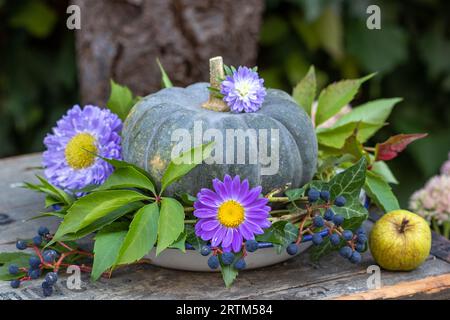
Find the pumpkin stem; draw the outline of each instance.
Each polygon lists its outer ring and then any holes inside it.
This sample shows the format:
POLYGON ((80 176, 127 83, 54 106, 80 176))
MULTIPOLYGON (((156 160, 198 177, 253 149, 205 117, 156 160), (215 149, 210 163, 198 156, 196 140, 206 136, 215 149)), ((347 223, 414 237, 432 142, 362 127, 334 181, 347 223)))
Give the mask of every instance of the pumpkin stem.
POLYGON ((221 112, 226 112, 230 110, 228 105, 212 91, 220 90, 221 82, 225 77, 224 71, 223 60, 221 56, 210 58, 210 84, 212 89, 208 101, 203 104, 202 107, 209 110, 221 112))

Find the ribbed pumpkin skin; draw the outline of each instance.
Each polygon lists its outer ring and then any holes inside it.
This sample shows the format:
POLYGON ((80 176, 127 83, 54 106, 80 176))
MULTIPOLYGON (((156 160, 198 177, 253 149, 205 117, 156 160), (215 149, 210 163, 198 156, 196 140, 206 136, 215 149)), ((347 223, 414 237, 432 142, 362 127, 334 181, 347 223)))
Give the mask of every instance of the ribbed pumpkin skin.
MULTIPOLYGON (((279 172, 274 175, 260 175, 261 164, 218 164, 209 165, 204 163, 198 166, 187 175, 167 189, 167 195, 180 194, 186 192, 195 196, 202 187, 211 187, 212 178, 222 179, 225 174, 236 175, 249 179, 251 186, 261 185, 265 193, 289 183, 294 187, 299 187, 311 180, 316 170, 318 149, 316 137, 310 118, 292 99, 289 95, 280 90, 268 89, 264 104, 258 112, 236 114, 229 112, 215 112, 200 107, 209 98, 208 83, 198 83, 185 88, 167 88, 146 97, 134 106, 125 122, 123 132, 123 154, 125 160, 138 166, 150 173, 154 181, 160 181, 170 160, 172 149, 177 142, 171 142, 172 131, 182 128, 189 130, 193 136, 194 121, 202 121, 204 133, 208 128, 219 129, 226 138, 225 129, 267 129, 270 137, 270 129, 279 129, 279 172)), ((246 161, 248 163, 248 142, 247 140, 246 161)), ((224 158, 226 141, 224 141, 224 158)), ((267 149, 270 155, 270 144, 267 149)))

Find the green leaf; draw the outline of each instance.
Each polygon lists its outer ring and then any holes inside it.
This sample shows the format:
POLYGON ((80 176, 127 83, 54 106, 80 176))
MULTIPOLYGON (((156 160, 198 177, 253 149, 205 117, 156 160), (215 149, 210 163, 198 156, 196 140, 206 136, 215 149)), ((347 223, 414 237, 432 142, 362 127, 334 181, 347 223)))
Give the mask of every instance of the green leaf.
POLYGON ((388 166, 384 161, 377 161, 372 164, 372 168, 371 171, 381 176, 386 182, 394 184, 398 184, 398 181, 388 166))
POLYGON ((318 169, 318 173, 331 169, 333 172, 336 167, 343 163, 348 161, 352 162, 366 155, 365 154, 362 143, 358 141, 358 126, 354 131, 345 141, 343 147, 339 149, 326 146, 320 145, 320 151, 324 160, 320 165, 318 169))
POLYGON ((58 212, 54 211, 56 212, 48 212, 42 213, 27 220, 28 221, 30 221, 47 217, 55 217, 63 219, 65 215, 64 213, 58 212))
MULTIPOLYGON (((362 222, 363 221, 367 219, 368 214, 367 210, 361 203, 359 199, 359 197, 354 197, 348 198, 347 196, 347 201, 345 206, 341 207, 333 206, 333 211, 337 214, 342 215, 345 219, 347 222, 347 220, 351 220, 356 218, 362 222)), ((346 222, 344 222, 344 227, 345 225, 346 222)))
POLYGON ((319 96, 318 103, 316 118, 316 125, 319 125, 335 115, 347 104, 354 98, 358 91, 362 83, 366 81, 374 76, 374 73, 363 78, 350 80, 344 80, 334 83, 330 85, 321 92, 319 96))
POLYGON ((313 246, 310 251, 309 255, 311 260, 315 262, 317 262, 321 258, 329 253, 337 250, 337 248, 331 244, 329 237, 328 237, 324 239, 324 241, 318 246, 313 246))
POLYGON ((117 265, 124 264, 129 264, 139 260, 151 251, 157 239, 159 214, 159 208, 157 203, 153 203, 140 209, 134 217, 122 246, 118 257, 115 264, 117 265))
POLYGON ((195 232, 195 228, 191 225, 186 225, 185 228, 186 238, 186 242, 193 246, 197 251, 201 251, 200 250, 207 242, 196 236, 195 232))
POLYGON ((301 188, 291 189, 286 191, 285 193, 288 198, 290 201, 294 201, 298 200, 303 197, 305 192, 305 188, 303 187, 301 188))
POLYGON ((347 198, 348 201, 351 198, 359 199, 360 192, 365 182, 366 177, 367 161, 365 157, 362 157, 357 163, 349 168, 333 177, 329 182, 327 190, 330 191, 331 197, 333 199, 340 195, 342 195, 347 198))
POLYGON ((91 277, 92 281, 96 281, 105 271, 111 268, 116 260, 123 242, 127 233, 127 231, 120 228, 105 228, 98 233, 95 238, 94 251, 94 257, 93 268, 91 273, 91 277))
POLYGON ((231 76, 233 75, 233 71, 232 70, 229 66, 225 65, 224 66, 224 72, 226 76, 231 76))
POLYGON ((362 105, 356 107, 352 109, 352 111, 344 115, 336 122, 336 126, 337 126, 353 122, 381 123, 386 122, 393 109, 396 104, 402 101, 402 98, 392 98, 388 99, 380 99, 371 101, 362 105))
POLYGON ((125 167, 116 169, 110 177, 106 180, 104 184, 97 188, 97 190, 118 189, 133 188, 137 188, 146 190, 151 191, 156 196, 156 191, 154 186, 152 182, 148 177, 137 170, 130 166, 125 167))
POLYGON ((144 206, 143 202, 137 201, 139 202, 134 202, 127 204, 120 208, 111 212, 107 215, 97 220, 85 227, 78 231, 74 233, 70 233, 63 236, 62 240, 66 241, 69 240, 75 240, 83 238, 90 234, 107 226, 108 226, 123 216, 134 212, 144 206))
POLYGON ((178 249, 184 253, 186 252, 186 242, 187 236, 185 232, 183 232, 176 241, 169 246, 169 248, 171 248, 178 249))
POLYGON ((382 30, 371 30, 361 26, 365 26, 365 20, 355 20, 348 23, 346 30, 346 35, 347 49, 348 53, 354 56, 363 69, 367 72, 375 72, 386 73, 392 71, 399 65, 405 62, 408 58, 408 33, 402 26, 390 24, 388 21, 383 21, 382 30), (376 45, 376 50, 373 49, 376 45))
POLYGON ((133 95, 129 88, 120 85, 111 80, 111 93, 109 99, 107 103, 107 107, 114 113, 118 115, 122 120, 125 120, 129 112, 136 102, 136 98, 133 95))
POLYGON ((358 135, 358 141, 364 143, 376 133, 385 124, 395 105, 403 99, 399 98, 393 98, 391 99, 381 99, 372 101, 352 109, 352 111, 342 116, 332 127, 335 128, 344 126, 350 123, 364 123, 358 135), (366 125, 368 124, 374 124, 372 125, 366 125))
POLYGON ((384 126, 384 123, 370 123, 355 121, 356 122, 351 122, 341 125, 336 125, 336 124, 329 128, 317 128, 316 133, 318 140, 319 144, 336 149, 340 149, 344 147, 346 141, 353 133, 357 128, 358 130, 357 138, 359 142, 367 140, 367 138, 384 126))
POLYGON ((45 208, 48 208, 54 205, 62 204, 61 200, 59 199, 53 198, 52 196, 48 195, 45 198, 45 208))
POLYGON ((173 85, 169 77, 165 71, 159 59, 157 58, 156 60, 161 72, 162 76, 162 84, 164 88, 169 88, 173 87, 173 85))
POLYGON ((31 254, 24 252, 1 252, 0 255, 0 264, 11 264, 12 261, 23 261, 23 263, 27 264, 28 260, 31 256, 31 254))
POLYGON ((163 198, 161 202, 161 206, 158 227, 158 239, 156 255, 159 255, 162 251, 168 247, 177 240, 180 235, 184 230, 184 209, 182 205, 176 200, 171 198, 163 198))
POLYGON ((135 191, 127 190, 113 190, 111 191, 100 191, 89 194, 79 199, 68 209, 63 221, 57 231, 53 240, 58 240, 63 236, 69 233, 77 232, 95 221, 104 217, 125 205, 134 202, 145 200, 149 200, 149 198, 135 191))
POLYGON ((184 193, 179 196, 182 203, 187 206, 193 206, 193 205, 197 199, 196 197, 191 195, 187 193, 184 193))
POLYGON ((330 5, 323 10, 321 15, 313 24, 313 28, 319 40, 321 47, 336 61, 340 61, 344 54, 343 41, 343 27, 342 16, 340 12, 334 6, 330 5))
POLYGON ((286 247, 297 239, 298 233, 298 228, 291 223, 286 221, 277 221, 270 227, 265 230, 264 234, 256 236, 256 240, 260 242, 269 242, 281 246, 282 248, 286 247))
POLYGON ((13 264, 17 265, 19 268, 28 267, 29 265, 29 259, 31 256, 31 254, 24 252, 4 252, 0 254, 0 269, 0 281, 7 281, 20 278, 26 275, 22 272, 16 275, 11 275, 9 272, 9 266, 13 264))
POLYGON ((450 55, 450 42, 445 35, 445 29, 440 26, 434 28, 421 36, 418 43, 418 47, 420 56, 427 66, 426 70, 429 77, 434 80, 438 79, 441 75, 450 73, 450 61, 448 58, 450 55))
POLYGON ((300 81, 294 89, 293 93, 293 97, 296 102, 306 111, 308 115, 311 115, 312 104, 313 104, 316 94, 316 82, 315 71, 314 66, 311 66, 308 72, 304 78, 300 81))
POLYGON ((235 269, 233 265, 238 260, 242 257, 242 253, 236 253, 235 256, 233 263, 230 265, 224 265, 222 261, 221 256, 219 256, 219 261, 220 263, 222 276, 225 284, 228 289, 232 284, 236 278, 238 274, 238 270, 235 269))
POLYGON ((130 167, 141 173, 143 175, 150 179, 150 176, 148 172, 147 172, 143 169, 137 166, 132 164, 125 161, 113 159, 110 159, 106 158, 96 155, 100 158, 110 164, 117 170, 117 169, 128 168, 130 167))
POLYGON ((35 0, 31 0, 26 2, 21 6, 18 12, 13 15, 9 21, 9 23, 12 27, 19 28, 23 28, 27 30, 30 34, 38 38, 44 38, 50 35, 53 30, 58 19, 56 12, 50 7, 41 1, 35 0))
POLYGON ((48 182, 46 179, 38 175, 35 175, 41 183, 41 185, 28 183, 26 181, 22 187, 35 191, 44 193, 48 196, 52 198, 56 201, 60 201, 61 204, 68 205, 72 204, 74 200, 73 196, 70 195, 61 189, 48 182))
POLYGON ((161 190, 161 194, 167 187, 181 178, 188 173, 204 160, 208 158, 214 146, 214 142, 210 142, 210 143, 202 145, 198 147, 192 149, 182 154, 178 157, 172 160, 169 164, 163 176, 161 181, 162 185, 161 190))
POLYGON ((368 170, 365 185, 365 190, 372 200, 382 209, 387 213, 396 210, 400 209, 400 205, 391 188, 387 182, 380 176, 368 170))

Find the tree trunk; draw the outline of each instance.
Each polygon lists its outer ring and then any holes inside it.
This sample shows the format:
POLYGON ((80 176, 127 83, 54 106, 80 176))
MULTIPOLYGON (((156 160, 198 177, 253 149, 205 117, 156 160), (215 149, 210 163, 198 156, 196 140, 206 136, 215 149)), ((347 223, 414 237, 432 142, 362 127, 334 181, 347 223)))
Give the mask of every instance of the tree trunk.
POLYGON ((112 78, 118 83, 129 86, 135 94, 143 96, 161 89, 161 76, 156 61, 158 57, 175 85, 183 86, 199 81, 209 81, 208 58, 221 54, 227 64, 252 66, 256 62, 258 37, 263 11, 263 0, 99 0, 73 0, 74 4, 80 5, 81 11, 81 30, 77 31, 77 48, 80 88, 83 102, 104 105, 109 95, 109 82, 112 78))

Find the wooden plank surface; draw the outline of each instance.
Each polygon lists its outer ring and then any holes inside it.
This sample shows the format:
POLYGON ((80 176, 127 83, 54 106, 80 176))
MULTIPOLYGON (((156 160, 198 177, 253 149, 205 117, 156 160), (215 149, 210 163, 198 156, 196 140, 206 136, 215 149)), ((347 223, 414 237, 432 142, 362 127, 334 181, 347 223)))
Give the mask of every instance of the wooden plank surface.
MULTIPOLYGON (((367 273, 367 268, 375 263, 369 252, 363 254, 363 262, 359 265, 352 265, 334 253, 324 258, 318 263, 312 263, 306 253, 281 264, 261 269, 242 272, 231 289, 225 289, 220 274, 210 273, 186 272, 158 268, 150 265, 140 265, 117 270, 112 279, 102 279, 94 284, 90 282, 87 275, 83 275, 81 290, 69 290, 62 275, 52 299, 232 299, 333 299, 340 298, 381 299, 404 298, 431 298, 450 299, 449 279, 450 275, 450 264, 447 259, 450 246, 448 241, 434 236, 432 254, 420 268, 411 272, 395 272, 381 271, 382 288, 368 291, 367 282, 371 274, 367 273)), ((0 196, 0 252, 15 250, 14 242, 18 237, 27 238, 33 235, 39 225, 46 225, 55 231, 59 222, 54 218, 26 221, 43 210, 43 196, 18 187, 22 181, 35 181, 34 175, 39 172, 36 167, 40 165, 40 154, 24 156, 0 160, 0 185, 2 192, 0 196)), ((8 282, 0 282, 0 299, 43 299, 40 286, 41 281, 27 282, 19 290, 11 289, 8 282)), ((370 228, 372 223, 368 222, 365 227, 370 228)))

